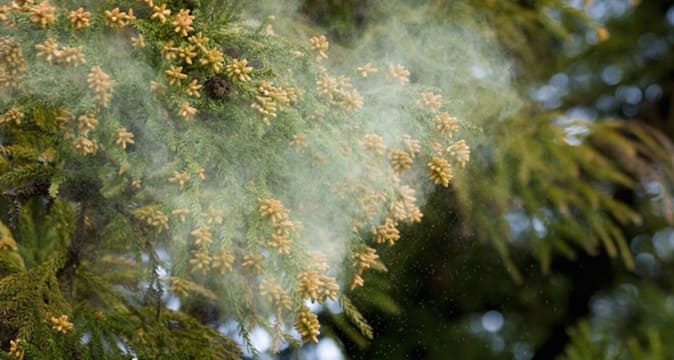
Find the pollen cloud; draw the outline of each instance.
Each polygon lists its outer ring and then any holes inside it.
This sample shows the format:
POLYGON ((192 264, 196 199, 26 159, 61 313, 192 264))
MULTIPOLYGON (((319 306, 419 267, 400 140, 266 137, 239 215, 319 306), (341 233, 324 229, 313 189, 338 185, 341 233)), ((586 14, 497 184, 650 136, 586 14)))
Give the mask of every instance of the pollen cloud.
POLYGON ((455 18, 429 21, 433 9, 390 2, 376 5, 383 22, 368 23, 351 42, 338 47, 320 27, 299 23, 296 4, 252 4, 240 19, 231 15, 229 6, 206 5, 198 12, 169 3, 158 5, 146 0, 115 7, 83 2, 82 7, 58 8, 45 3, 7 8, 7 22, 30 19, 28 24, 1 27, 0 46, 1 125, 20 125, 44 111, 52 111, 53 130, 63 141, 58 156, 72 172, 53 179, 50 194, 59 196, 59 186, 78 176, 96 177, 102 184, 101 195, 125 203, 108 222, 129 230, 131 238, 149 245, 141 251, 146 265, 158 269, 147 282, 166 289, 163 300, 181 305, 199 296, 221 310, 222 320, 234 318, 242 324, 264 324, 266 315, 273 317, 274 350, 278 350, 283 333, 292 323, 303 340, 317 342, 319 320, 303 303, 341 299, 345 303, 344 291, 364 286, 363 272, 384 268, 376 251, 401 241, 400 224, 423 224, 424 198, 437 187, 450 187, 470 163, 471 147, 491 121, 498 121, 518 106, 510 86, 509 63, 469 8, 460 8, 455 18))

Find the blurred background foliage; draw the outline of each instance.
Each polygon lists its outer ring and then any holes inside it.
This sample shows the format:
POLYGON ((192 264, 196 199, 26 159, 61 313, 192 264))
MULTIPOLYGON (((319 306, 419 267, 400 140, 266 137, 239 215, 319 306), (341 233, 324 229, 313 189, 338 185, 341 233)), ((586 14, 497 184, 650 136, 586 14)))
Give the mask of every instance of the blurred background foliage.
MULTIPOLYGON (((366 273, 369 287, 349 294, 374 327, 374 341, 368 341, 349 325, 340 309, 325 309, 321 315, 323 339, 318 345, 305 347, 301 355, 361 359, 444 358, 545 359, 667 359, 674 353, 674 297, 673 293, 674 237, 671 190, 673 174, 674 100, 674 1, 581 0, 487 0, 465 1, 446 0, 393 2, 369 0, 305 0, 300 7, 300 18, 305 23, 325 29, 330 39, 351 50, 395 39, 405 46, 405 32, 417 25, 450 24, 460 31, 497 40, 509 61, 519 107, 493 108, 493 122, 476 125, 472 140, 473 161, 451 190, 439 190, 428 199, 422 224, 405 228, 399 245, 382 253, 383 262, 390 265, 388 274, 366 273)), ((433 52, 414 52, 407 60, 413 70, 414 66, 447 66, 440 62, 425 61, 433 52)), ((433 39, 444 52, 443 39, 433 39)), ((292 358, 300 354, 289 352, 280 356, 292 358)), ((465 49, 457 49, 455 56, 460 58, 465 49)))

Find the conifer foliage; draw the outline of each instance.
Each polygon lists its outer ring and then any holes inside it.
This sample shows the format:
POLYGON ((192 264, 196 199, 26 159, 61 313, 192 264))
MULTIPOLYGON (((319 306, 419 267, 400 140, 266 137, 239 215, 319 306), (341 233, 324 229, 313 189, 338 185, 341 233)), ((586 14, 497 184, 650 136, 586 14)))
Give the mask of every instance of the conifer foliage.
POLYGON ((376 250, 400 241, 399 224, 420 222, 422 216, 416 196, 431 184, 447 187, 470 158, 470 145, 457 137, 461 124, 442 97, 442 89, 425 87, 411 80, 414 75, 402 63, 374 62, 354 66, 350 73, 336 74, 327 67, 331 43, 321 34, 293 40, 274 34, 272 17, 255 21, 239 15, 236 3, 213 1, 108 1, 97 2, 16 0, 0 4, 0 201, 0 344, 5 358, 50 359, 151 358, 239 358, 240 347, 216 326, 232 320, 253 353, 250 332, 258 325, 273 333, 273 351, 299 340, 317 342, 321 324, 305 303, 340 299, 358 328, 371 337, 371 328, 339 288, 363 286, 366 269, 383 269, 376 250), (395 109, 396 123, 381 119, 395 109), (297 340, 289 333, 293 325, 302 338, 297 340))

